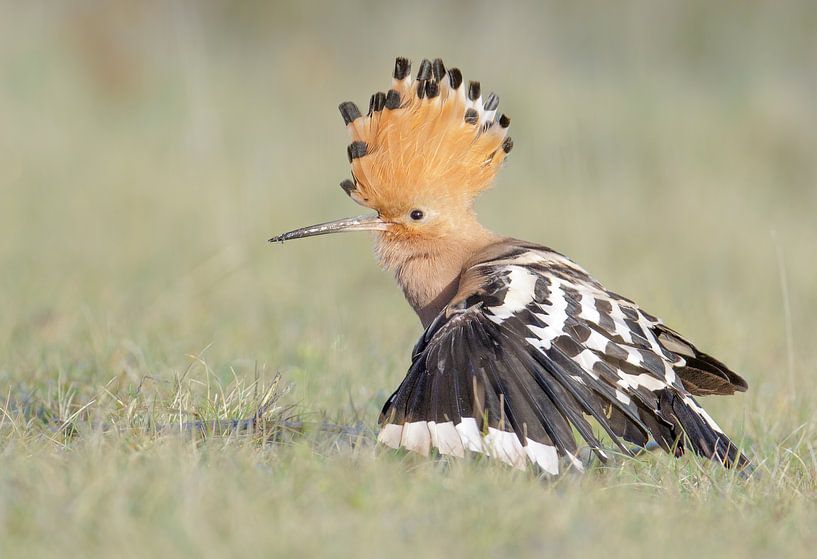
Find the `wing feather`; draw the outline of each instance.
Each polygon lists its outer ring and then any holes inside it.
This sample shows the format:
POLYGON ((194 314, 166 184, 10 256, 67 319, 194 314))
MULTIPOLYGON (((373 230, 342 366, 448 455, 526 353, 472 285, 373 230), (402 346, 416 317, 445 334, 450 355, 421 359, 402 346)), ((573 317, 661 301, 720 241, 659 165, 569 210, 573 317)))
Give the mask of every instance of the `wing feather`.
POLYGON ((381 441, 392 447, 402 446, 425 453, 431 445, 444 454, 461 455, 464 449, 485 453, 520 468, 528 459, 554 475, 558 470, 557 455, 566 456, 575 467, 580 467, 574 429, 604 461, 608 457, 588 418, 592 418, 626 455, 630 453, 623 441, 644 445, 651 435, 661 447, 680 455, 686 448, 729 465, 744 465, 749 462, 694 399, 693 395, 745 390, 745 382, 722 363, 695 349, 693 345, 629 300, 607 290, 568 259, 548 249, 524 243, 510 243, 506 251, 493 250, 489 259, 472 261, 460 285, 478 286, 457 295, 424 332, 412 353, 412 364, 405 379, 383 408, 381 441))

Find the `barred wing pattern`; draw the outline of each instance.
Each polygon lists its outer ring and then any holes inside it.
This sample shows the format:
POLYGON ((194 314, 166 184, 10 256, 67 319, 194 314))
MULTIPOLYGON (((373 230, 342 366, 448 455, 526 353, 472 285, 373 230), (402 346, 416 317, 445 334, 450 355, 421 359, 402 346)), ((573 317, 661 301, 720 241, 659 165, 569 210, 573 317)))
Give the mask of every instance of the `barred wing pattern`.
POLYGON ((517 241, 508 241, 488 249, 468 264, 460 282, 460 291, 427 329, 414 350, 408 375, 383 408, 379 439, 383 444, 427 454, 433 446, 442 454, 462 456, 466 450, 487 454, 522 469, 529 460, 550 474, 558 474, 560 455, 580 470, 574 428, 604 462, 608 458, 587 417, 592 417, 626 455, 630 453, 623 440, 643 446, 651 436, 664 449, 681 455, 686 448, 730 466, 749 463, 692 395, 730 392, 747 389, 744 381, 720 362, 696 350, 694 346, 628 300, 608 291, 569 259, 546 248, 517 241))

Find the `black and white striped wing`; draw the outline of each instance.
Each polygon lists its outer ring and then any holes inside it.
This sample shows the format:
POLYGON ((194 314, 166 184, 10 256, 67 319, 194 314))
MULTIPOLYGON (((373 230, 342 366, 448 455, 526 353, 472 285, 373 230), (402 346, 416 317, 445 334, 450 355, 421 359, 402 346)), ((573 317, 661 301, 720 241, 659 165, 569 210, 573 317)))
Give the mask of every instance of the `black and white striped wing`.
POLYGON ((380 442, 426 454, 434 447, 441 453, 460 456, 467 450, 488 454, 520 468, 530 461, 553 475, 559 471, 559 455, 580 469, 574 428, 604 461, 607 457, 587 418, 593 418, 627 454, 622 439, 643 446, 651 435, 662 447, 681 455, 686 447, 729 465, 746 460, 685 387, 678 373, 688 368, 683 354, 668 349, 668 345, 702 357, 694 370, 706 377, 718 376, 716 364, 726 370, 720 376, 742 380, 720 363, 698 352, 687 342, 631 302, 609 292, 568 259, 543 247, 518 243, 470 267, 460 281, 461 290, 427 330, 415 348, 407 376, 382 410, 380 442))

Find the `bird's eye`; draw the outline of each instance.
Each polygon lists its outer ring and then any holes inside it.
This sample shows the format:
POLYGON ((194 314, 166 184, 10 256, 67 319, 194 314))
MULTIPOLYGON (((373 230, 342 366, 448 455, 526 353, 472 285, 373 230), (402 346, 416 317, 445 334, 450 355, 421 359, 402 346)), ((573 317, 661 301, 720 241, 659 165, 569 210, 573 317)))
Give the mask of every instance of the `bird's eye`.
POLYGON ((424 215, 423 211, 422 211, 418 209, 415 209, 410 212, 410 216, 412 220, 418 221, 423 219, 424 215))

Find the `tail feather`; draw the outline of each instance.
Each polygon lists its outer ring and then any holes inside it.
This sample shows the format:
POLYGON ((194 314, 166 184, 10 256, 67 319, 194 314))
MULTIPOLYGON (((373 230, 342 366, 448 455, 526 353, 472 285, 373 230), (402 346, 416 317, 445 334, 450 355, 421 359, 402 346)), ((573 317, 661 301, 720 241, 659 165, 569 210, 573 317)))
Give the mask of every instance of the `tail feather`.
POLYGON ((658 325, 654 328, 660 342, 665 348, 682 356, 686 365, 678 369, 677 373, 687 390, 694 395, 730 395, 736 392, 745 392, 748 387, 747 382, 739 375, 730 370, 725 364, 713 357, 700 351, 678 334, 664 325, 658 325))

